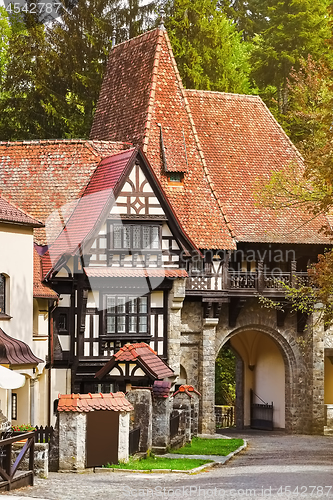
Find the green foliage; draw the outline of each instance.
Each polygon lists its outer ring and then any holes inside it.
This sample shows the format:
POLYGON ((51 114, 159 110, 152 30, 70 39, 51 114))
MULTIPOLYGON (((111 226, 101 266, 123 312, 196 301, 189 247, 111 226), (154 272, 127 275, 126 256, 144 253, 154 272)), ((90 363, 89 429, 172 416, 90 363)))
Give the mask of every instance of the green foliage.
POLYGON ((17 426, 13 425, 11 428, 11 430, 14 432, 31 432, 36 430, 36 428, 30 424, 22 424, 17 426))
POLYGON ((187 444, 183 447, 176 450, 172 450, 172 453, 187 455, 214 455, 225 456, 234 451, 238 448, 244 444, 242 439, 210 439, 195 437, 193 437, 192 442, 187 444))
POLYGON ((268 0, 219 0, 218 5, 227 16, 231 20, 236 23, 237 28, 242 34, 244 40, 251 41, 255 35, 261 33, 266 29, 268 21, 268 0))
POLYGON ((215 404, 220 405, 234 405, 236 396, 236 382, 235 378, 236 362, 235 355, 229 347, 223 347, 220 351, 216 359, 215 366, 215 404))
POLYGON ((77 2, 73 8, 69 8, 68 1, 63 0, 64 7, 61 20, 45 27, 39 18, 29 15, 24 15, 24 29, 10 36, 6 56, 5 72, 0 97, 0 140, 15 140, 45 138, 68 138, 77 137, 88 138, 111 45, 113 30, 116 29, 116 39, 118 43, 148 27, 152 21, 149 16, 154 6, 154 1, 142 7, 140 0, 129 0, 125 2, 118 0, 93 0, 89 2, 77 2))
POLYGON ((250 49, 250 45, 242 41, 241 36, 236 27, 217 7, 217 0, 171 0, 166 4, 167 15, 165 24, 170 38, 174 53, 183 83, 186 88, 243 93, 247 93, 250 88, 248 76, 250 69, 248 61, 250 49))
POLYGON ((269 85, 276 88, 276 98, 279 113, 286 113, 288 106, 288 78, 292 68, 298 71, 301 58, 307 58, 309 54, 316 60, 323 59, 332 62, 331 52, 327 42, 331 34, 329 22, 328 8, 329 0, 285 0, 271 1, 267 5, 268 22, 266 28, 254 38, 254 48, 252 52, 252 76, 260 88, 264 89, 269 85))

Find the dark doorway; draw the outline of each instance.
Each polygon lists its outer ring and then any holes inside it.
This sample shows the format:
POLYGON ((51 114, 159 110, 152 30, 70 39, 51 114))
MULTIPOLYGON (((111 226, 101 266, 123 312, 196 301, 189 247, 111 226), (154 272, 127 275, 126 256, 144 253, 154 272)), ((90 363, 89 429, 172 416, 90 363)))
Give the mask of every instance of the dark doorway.
POLYGON ((120 413, 108 410, 98 410, 87 413, 86 446, 86 467, 92 467, 106 465, 107 463, 114 464, 118 463, 118 444, 119 422, 119 414, 120 413))

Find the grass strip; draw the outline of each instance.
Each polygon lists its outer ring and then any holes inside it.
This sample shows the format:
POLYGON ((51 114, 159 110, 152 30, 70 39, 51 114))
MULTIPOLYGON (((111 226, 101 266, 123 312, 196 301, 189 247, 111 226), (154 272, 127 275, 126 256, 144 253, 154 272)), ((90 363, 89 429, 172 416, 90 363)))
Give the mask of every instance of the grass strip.
POLYGON ((209 439, 203 438, 193 437, 192 442, 187 444, 183 447, 176 450, 170 450, 171 453, 186 455, 213 455, 226 456, 244 444, 243 439, 209 439))
POLYGON ((130 458, 129 462, 125 464, 108 464, 104 467, 110 468, 119 469, 146 470, 158 469, 181 470, 190 470, 205 464, 211 462, 210 460, 200 459, 187 459, 182 458, 176 459, 160 457, 146 457, 148 458, 137 459, 130 458))

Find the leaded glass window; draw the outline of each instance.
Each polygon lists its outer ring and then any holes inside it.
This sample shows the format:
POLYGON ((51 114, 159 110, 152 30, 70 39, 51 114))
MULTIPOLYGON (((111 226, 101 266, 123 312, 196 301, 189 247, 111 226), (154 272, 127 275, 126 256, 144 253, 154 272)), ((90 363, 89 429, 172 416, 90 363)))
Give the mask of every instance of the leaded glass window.
POLYGON ((144 334, 148 335, 149 327, 149 299, 147 296, 141 297, 106 295, 105 298, 105 315, 106 319, 105 326, 105 334, 108 335, 131 334, 131 337, 144 334))

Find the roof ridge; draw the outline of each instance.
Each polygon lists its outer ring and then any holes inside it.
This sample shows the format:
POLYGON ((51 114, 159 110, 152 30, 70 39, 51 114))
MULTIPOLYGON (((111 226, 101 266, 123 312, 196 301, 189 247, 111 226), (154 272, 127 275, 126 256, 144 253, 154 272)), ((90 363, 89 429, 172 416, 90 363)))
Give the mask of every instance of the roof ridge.
POLYGON ((116 50, 119 47, 123 47, 127 44, 132 44, 133 42, 138 40, 138 39, 146 37, 147 38, 153 33, 159 31, 165 31, 160 28, 154 28, 134 37, 119 43, 120 44, 116 44, 111 50, 112 51, 116 50))
POLYGON ((203 151, 201 147, 196 129, 189 104, 186 95, 175 59, 172 48, 170 40, 166 31, 163 31, 169 53, 172 65, 174 69, 177 81, 179 88, 184 100, 185 105, 185 109, 188 115, 194 138, 199 154, 199 155, 208 184, 221 212, 224 220, 232 238, 235 238, 235 234, 229 220, 228 219, 225 211, 214 188, 209 172, 207 168, 207 164, 204 157, 203 151))
POLYGON ((248 98, 256 100, 263 101, 262 100, 259 95, 245 94, 227 92, 217 91, 208 90, 192 89, 187 89, 186 87, 185 92, 203 94, 212 94, 223 95, 233 97, 237 97, 248 98))
POLYGON ((0 141, 0 145, 12 145, 19 146, 26 145, 49 144, 55 144, 59 143, 61 144, 65 143, 72 144, 95 144, 93 143, 102 144, 133 144, 125 141, 119 141, 91 139, 59 139, 39 139, 11 141, 0 141))
POLYGON ((143 153, 147 153, 149 139, 149 135, 151 127, 151 122, 155 97, 157 80, 159 62, 160 58, 162 43, 163 34, 164 30, 158 29, 159 32, 157 37, 155 54, 153 66, 152 71, 151 84, 149 94, 148 104, 147 111, 147 116, 146 121, 144 127, 144 138, 142 146, 143 153))

